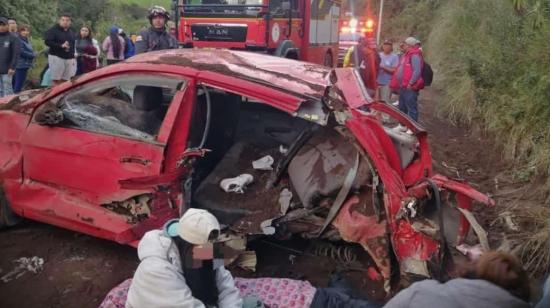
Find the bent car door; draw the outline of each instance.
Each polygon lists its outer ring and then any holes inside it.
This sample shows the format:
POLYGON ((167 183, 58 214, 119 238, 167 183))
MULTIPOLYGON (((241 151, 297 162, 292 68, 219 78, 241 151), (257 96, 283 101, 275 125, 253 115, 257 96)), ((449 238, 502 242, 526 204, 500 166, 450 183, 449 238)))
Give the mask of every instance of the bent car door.
MULTIPOLYGON (((127 229, 132 217, 125 217, 100 207, 151 193, 153 189, 134 189, 121 186, 120 181, 160 175, 163 167, 164 153, 169 133, 172 128, 174 117, 181 103, 187 81, 172 75, 134 73, 99 79, 74 88, 46 102, 37 108, 22 140, 24 159, 24 183, 14 208, 24 205, 24 216, 102 237, 113 238, 111 233, 98 234, 86 229, 92 227, 117 234, 127 229)), ((123 243, 126 239, 114 239, 123 243)))

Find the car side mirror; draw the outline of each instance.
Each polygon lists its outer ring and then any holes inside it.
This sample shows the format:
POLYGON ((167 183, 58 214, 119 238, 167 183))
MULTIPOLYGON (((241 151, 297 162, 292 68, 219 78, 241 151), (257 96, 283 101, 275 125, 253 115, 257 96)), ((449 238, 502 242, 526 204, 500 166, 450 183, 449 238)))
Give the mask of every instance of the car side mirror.
POLYGON ((49 126, 53 126, 61 123, 64 119, 63 113, 61 109, 55 104, 51 102, 47 102, 47 103, 43 105, 37 110, 35 114, 34 119, 39 125, 49 126))

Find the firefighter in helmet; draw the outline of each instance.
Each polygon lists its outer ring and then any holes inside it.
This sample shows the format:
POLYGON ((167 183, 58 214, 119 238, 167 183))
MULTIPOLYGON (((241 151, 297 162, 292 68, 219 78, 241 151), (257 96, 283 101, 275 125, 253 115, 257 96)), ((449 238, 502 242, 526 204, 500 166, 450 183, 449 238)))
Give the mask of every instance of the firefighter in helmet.
POLYGON ((162 6, 153 6, 148 13, 148 17, 151 27, 142 31, 136 39, 136 54, 157 50, 174 49, 178 48, 178 43, 175 37, 174 37, 168 33, 166 27, 168 20, 170 20, 170 15, 162 6))

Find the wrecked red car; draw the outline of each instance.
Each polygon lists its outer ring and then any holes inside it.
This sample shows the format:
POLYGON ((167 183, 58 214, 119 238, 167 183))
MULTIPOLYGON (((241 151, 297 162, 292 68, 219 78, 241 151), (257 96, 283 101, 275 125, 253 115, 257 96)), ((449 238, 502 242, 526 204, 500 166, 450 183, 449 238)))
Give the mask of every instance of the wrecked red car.
MULTIPOLYGON (((175 50, 144 54, 80 77, 51 89, 29 91, 0 100, 0 227, 10 226, 20 216, 118 242, 135 246, 146 231, 162 226, 168 219, 177 217, 188 207, 205 208, 215 214, 231 233, 241 235, 271 234, 282 237, 289 234, 358 244, 368 252, 389 290, 391 273, 412 274, 427 277, 439 274, 445 249, 465 242, 474 219, 471 210, 473 201, 491 205, 492 200, 463 183, 433 173, 426 132, 393 107, 373 101, 366 93, 359 76, 353 69, 331 69, 316 65, 252 53, 223 50, 175 50)), ((478 234, 481 242, 485 242, 483 234, 478 234)))

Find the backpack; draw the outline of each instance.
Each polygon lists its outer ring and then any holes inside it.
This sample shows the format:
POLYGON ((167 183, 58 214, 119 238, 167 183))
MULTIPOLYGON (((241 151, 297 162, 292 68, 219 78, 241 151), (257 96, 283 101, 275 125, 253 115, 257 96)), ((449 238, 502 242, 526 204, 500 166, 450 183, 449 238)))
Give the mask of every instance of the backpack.
POLYGON ((424 64, 422 72, 422 77, 425 86, 431 86, 433 79, 433 73, 434 75, 432 68, 430 64, 426 62, 424 62, 424 64))

